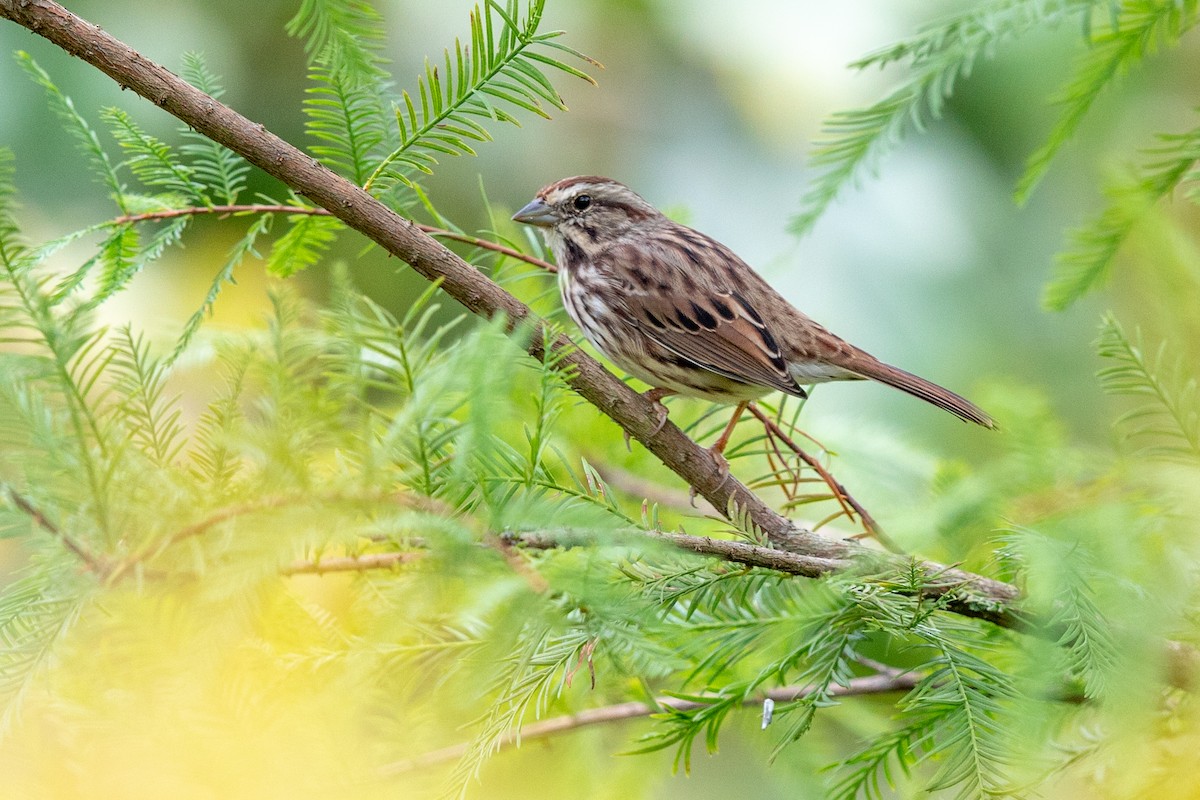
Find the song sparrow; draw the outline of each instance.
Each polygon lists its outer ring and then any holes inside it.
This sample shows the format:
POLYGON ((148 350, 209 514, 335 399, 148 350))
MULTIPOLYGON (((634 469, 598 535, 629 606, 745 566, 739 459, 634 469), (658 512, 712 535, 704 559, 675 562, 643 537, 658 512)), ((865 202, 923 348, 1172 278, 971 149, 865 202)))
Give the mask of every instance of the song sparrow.
MULTIPOLYGON (((584 176, 564 179, 547 186, 512 219, 542 228, 559 267, 559 283, 564 306, 590 342, 617 365, 654 387, 648 394, 655 401, 674 393, 723 402, 745 403, 774 390, 805 398, 804 385, 835 380, 873 379, 908 393, 979 425, 994 428, 993 420, 977 406, 949 390, 883 362, 834 335, 795 308, 731 250, 708 236, 672 221, 627 187, 605 177, 584 176)), ((716 447, 723 448, 733 423, 716 447)))

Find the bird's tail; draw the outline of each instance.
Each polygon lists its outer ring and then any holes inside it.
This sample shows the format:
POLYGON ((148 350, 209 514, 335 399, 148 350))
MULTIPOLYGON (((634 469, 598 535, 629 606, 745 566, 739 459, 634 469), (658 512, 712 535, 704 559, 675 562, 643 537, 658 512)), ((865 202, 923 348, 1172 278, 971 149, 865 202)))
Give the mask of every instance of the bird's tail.
POLYGON ((957 394, 918 376, 874 359, 867 363, 855 363, 852 368, 855 373, 893 387, 928 402, 957 416, 962 420, 974 423, 990 429, 995 429, 996 425, 993 419, 979 407, 957 394))

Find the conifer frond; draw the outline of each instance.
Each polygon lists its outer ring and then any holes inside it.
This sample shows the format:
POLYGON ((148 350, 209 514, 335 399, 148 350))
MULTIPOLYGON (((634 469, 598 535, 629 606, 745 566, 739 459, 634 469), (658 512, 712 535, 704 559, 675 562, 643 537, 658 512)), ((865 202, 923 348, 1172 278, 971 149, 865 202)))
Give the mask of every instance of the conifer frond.
POLYGON ((930 720, 920 719, 904 725, 896 730, 880 735, 863 748, 838 764, 837 769, 841 776, 830 788, 828 797, 832 800, 883 800, 893 796, 892 791, 900 788, 902 775, 906 779, 911 773, 910 765, 919 751, 917 743, 929 736, 930 720))
MULTIPOLYGON (((567 376, 558 368, 569 351, 555 351, 553 344, 559 332, 548 324, 541 329, 542 351, 548 354, 541 362, 534 362, 538 383, 537 388, 532 396, 534 401, 533 424, 525 426, 525 434, 528 444, 528 453, 524 469, 526 479, 531 485, 537 477, 545 474, 544 460, 551 441, 550 437, 556 422, 565 409, 568 398, 567 376)), ((590 485, 600 486, 602 495, 612 496, 605 491, 602 478, 596 473, 593 480, 589 466, 584 461, 584 469, 590 485)))
POLYGON ((49 559, 44 563, 27 569, 24 575, 9 583, 0 594, 0 740, 8 736, 20 716, 23 700, 43 670, 52 660, 56 646, 70 630, 86 603, 89 592, 71 573, 75 568, 72 562, 49 559))
MULTIPOLYGON (((115 226, 101 247, 97 261, 101 269, 97 290, 87 303, 87 307, 96 307, 125 288, 129 281, 149 265, 161 258, 170 248, 179 243, 192 218, 187 215, 164 221, 144 243, 139 229, 132 222, 115 226)), ((94 264, 84 264, 64 286, 77 288, 94 264)))
POLYGON ((310 70, 309 79, 314 85, 307 89, 303 109, 307 117, 306 132, 320 143, 309 148, 328 166, 359 185, 363 185, 383 154, 377 151, 384 142, 391 145, 394 138, 385 94, 390 82, 378 79, 352 81, 324 63, 319 63, 310 70))
POLYGON ((99 266, 102 276, 100 298, 104 299, 120 291, 139 270, 138 255, 141 248, 141 238, 136 225, 126 223, 113 228, 101 244, 96 258, 90 259, 74 274, 68 283, 69 288, 78 288, 94 266, 99 266))
POLYGON ((86 475, 91 495, 89 500, 100 528, 107 529, 106 496, 100 462, 108 445, 107 434, 97 417, 95 399, 89 397, 89 390, 105 367, 105 348, 97 346, 104 333, 92 330, 85 305, 60 313, 53 302, 51 278, 35 274, 33 260, 19 236, 12 210, 13 198, 9 160, 6 151, 0 150, 0 342, 18 343, 28 350, 26 362, 37 362, 32 376, 44 381, 50 392, 64 403, 74 440, 69 445, 86 475))
POLYGON ((11 150, 0 146, 0 261, 10 273, 15 273, 26 256, 27 246, 21 239, 19 226, 15 216, 16 201, 15 196, 13 158, 11 150))
POLYGON ((129 213, 123 197, 125 189, 118 175, 116 166, 110 160, 95 131, 87 121, 75 108, 73 101, 55 85, 48 74, 25 51, 17 51, 15 57, 22 68, 44 90, 52 108, 76 140, 80 149, 89 160, 101 181, 108 186, 114 200, 123 213, 129 213))
POLYGON ((1101 286, 1110 276, 1116 253, 1135 227, 1156 204, 1188 179, 1200 162, 1200 127, 1183 134, 1159 136, 1162 145, 1150 151, 1151 160, 1136 175, 1111 183, 1105 190, 1108 201, 1104 210, 1085 226, 1070 232, 1067 248, 1057 256, 1055 274, 1044 290, 1043 303, 1048 309, 1063 310, 1089 292, 1101 286))
POLYGON ((389 92, 392 80, 384 68, 387 60, 381 55, 385 42, 382 18, 367 0, 306 0, 288 26, 288 33, 305 38, 310 65, 309 78, 314 85, 307 89, 303 109, 307 118, 306 133, 320 142, 310 149, 328 165, 360 186, 383 155, 378 149, 394 147, 395 137, 391 123, 389 92))
POLYGON ((295 214, 288 217, 290 225, 288 231, 276 240, 267 259, 267 270, 278 277, 288 277, 317 263, 336 239, 337 235, 343 228, 341 221, 334 217, 306 214, 295 214))
POLYGON ((184 164, 177 158, 169 145, 143 131, 126 111, 116 107, 102 109, 100 116, 108 124, 110 132, 128 156, 123 163, 147 187, 159 188, 168 193, 177 194, 189 202, 201 205, 210 205, 211 201, 206 197, 203 184, 196 180, 193 168, 184 164))
POLYGON ((254 248, 258 237, 268 231, 273 220, 273 215, 263 214, 255 217, 244 236, 232 247, 223 266, 215 276, 200 306, 186 322, 177 339, 174 350, 168 361, 173 362, 183 354, 204 321, 211 314, 221 290, 227 284, 237 283, 234 276, 236 270, 247 256, 258 256, 254 248))
POLYGON ((185 432, 177 397, 168 399, 164 395, 169 368, 166 363, 152 357, 143 335, 134 336, 130 326, 126 325, 120 329, 110 344, 113 353, 108 372, 114 382, 114 393, 122 399, 117 408, 117 415, 130 440, 150 462, 163 469, 173 465, 184 445, 185 432))
POLYGON ((472 782, 476 780, 483 765, 499 748, 501 741, 512 732, 519 732, 520 725, 531 714, 540 717, 565 686, 566 676, 579 660, 582 649, 589 643, 585 631, 575 629, 559 633, 535 620, 522 631, 509 657, 499 671, 495 681, 497 692, 489 709, 478 722, 480 729, 453 771, 447 796, 463 797, 472 782))
POLYGON ((963 799, 1011 794, 1012 788, 1009 779, 1013 746, 1011 727, 1005 725, 1005 704, 1017 696, 1009 677, 981 658, 942 638, 933 642, 937 655, 927 666, 933 668, 900 704, 906 714, 936 720, 929 728, 929 734, 916 744, 926 752, 925 758, 939 762, 939 766, 927 789, 931 791, 955 789, 954 797, 963 799))
POLYGON ((381 66, 382 60, 379 54, 384 42, 383 19, 368 0, 303 0, 295 16, 286 25, 287 34, 305 39, 305 48, 310 65, 321 63, 326 65, 335 81, 351 88, 363 81, 376 80, 386 75, 381 66))
MULTIPOLYGON (((187 141, 179 148, 181 152, 190 158, 191 176, 205 187, 205 192, 218 205, 236 205, 238 197, 246 185, 246 178, 250 171, 250 166, 243 158, 222 145, 200 134, 187 125, 180 129, 181 136, 187 141)), ((184 53, 182 77, 194 86, 214 98, 219 99, 224 95, 224 89, 219 78, 209 69, 201 54, 193 52, 184 53)))
POLYGON ((243 350, 221 355, 222 371, 219 380, 219 391, 196 422, 196 435, 189 453, 192 474, 201 482, 200 490, 211 496, 215 502, 221 502, 232 493, 232 488, 243 467, 235 445, 237 428, 243 417, 242 406, 246 384, 246 375, 250 365, 249 353, 243 350))
POLYGON ((1145 350, 1140 330, 1136 329, 1130 337, 1112 314, 1106 314, 1102 322, 1100 336, 1096 344, 1098 355, 1113 362, 1096 373, 1103 388, 1109 394, 1138 396, 1146 401, 1119 417, 1115 425, 1122 428, 1126 439, 1141 442, 1140 452, 1147 456, 1173 459, 1200 460, 1200 395, 1196 377, 1180 356, 1171 352, 1165 340, 1151 354, 1145 350))
POLYGON ((775 755, 809 731, 818 709, 834 703, 829 693, 830 684, 847 684, 853 676, 851 669, 856 647, 888 596, 875 588, 864 594, 856 587, 797 587, 793 582, 762 578, 758 572, 736 574, 726 581, 712 581, 699 572, 686 577, 692 597, 682 603, 683 594, 671 594, 670 605, 677 609, 672 626, 681 638, 680 651, 696 657, 688 682, 701 680, 706 688, 722 685, 717 695, 676 695, 697 704, 696 708, 663 708, 659 730, 643 738, 637 753, 675 747, 675 766, 688 770, 695 742, 702 739, 709 752, 716 752, 720 730, 728 715, 768 683, 806 685, 809 690, 803 697, 776 706, 775 719, 783 728, 775 749, 775 755), (698 604, 695 593, 699 588, 709 597, 698 604), (722 681, 725 673, 750 677, 722 681))
POLYGON ((823 131, 824 138, 816 142, 809 161, 820 172, 802 198, 802 211, 789 226, 795 233, 806 233, 838 195, 866 172, 874 170, 882 156, 912 131, 922 131, 928 122, 940 118, 945 103, 959 80, 968 77, 977 59, 990 57, 997 46, 1008 40, 1088 12, 1099 0, 991 0, 931 26, 915 37, 865 57, 851 66, 861 69, 905 62, 911 74, 900 86, 869 108, 838 112, 826 121, 823 131))
POLYGON ((938 766, 925 791, 952 791, 956 799, 1012 796, 1016 788, 1010 783, 1013 743, 1012 720, 1006 720, 1006 707, 1017 695, 1009 677, 980 657, 952 644, 953 639, 930 627, 923 628, 934 657, 921 668, 930 670, 899 703, 903 726, 879 737, 838 765, 843 776, 831 787, 830 796, 839 800, 892 797, 888 789, 899 788, 901 774, 907 778, 915 766, 928 762, 938 766))
POLYGON ((1096 568, 1095 559, 1074 537, 1056 539, 1032 528, 1022 527, 1013 530, 1006 549, 1017 554, 1023 565, 1022 570, 1031 593, 1039 596, 1038 603, 1048 606, 1047 628, 1059 633, 1058 644, 1063 647, 1066 673, 1081 683, 1085 698, 1102 701, 1112 686, 1118 659, 1118 649, 1111 622, 1097 605, 1097 587, 1109 585, 1119 577, 1096 568))
POLYGON ((1074 133, 1100 94, 1114 81, 1160 48, 1174 46, 1182 35, 1200 20, 1197 12, 1200 5, 1194 0, 1128 0, 1121 4, 1111 27, 1091 41, 1089 50, 1082 56, 1069 83, 1059 92, 1057 100, 1063 109, 1045 144, 1029 158, 1025 171, 1018 182, 1015 195, 1018 202, 1023 203, 1043 178, 1055 156, 1074 133))
POLYGON ((551 54, 555 49, 590 64, 597 63, 555 40, 562 31, 538 33, 545 0, 529 0, 523 21, 518 0, 486 0, 482 9, 477 5, 470 17, 470 41, 466 45, 456 39, 453 51, 447 48, 436 62, 426 61, 424 74, 418 77, 415 91, 402 93, 403 102, 395 107, 395 120, 399 129, 400 144, 377 165, 363 187, 378 194, 398 182, 410 183, 410 172, 430 173, 439 155, 474 155, 473 144, 492 139, 484 123, 491 121, 520 125, 510 109, 519 109, 548 119, 547 107, 564 111, 566 106, 546 75, 546 67, 595 83, 588 75, 551 54))

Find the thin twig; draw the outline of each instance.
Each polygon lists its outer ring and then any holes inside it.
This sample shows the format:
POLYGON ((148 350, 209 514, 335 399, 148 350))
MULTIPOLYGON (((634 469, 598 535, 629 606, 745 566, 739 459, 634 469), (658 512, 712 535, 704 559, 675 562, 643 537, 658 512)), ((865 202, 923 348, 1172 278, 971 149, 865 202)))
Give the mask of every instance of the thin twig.
POLYGON ((152 560, 182 541, 205 534, 224 523, 240 517, 286 507, 320 505, 339 503, 360 503, 383 504, 433 512, 444 516, 448 515, 448 509, 436 500, 406 492, 378 492, 354 493, 336 492, 319 494, 303 493, 268 496, 251 501, 220 508, 203 518, 150 543, 127 557, 112 569, 108 579, 115 581, 122 577, 134 567, 152 560))
POLYGON ((829 487, 848 514, 853 510, 862 522, 867 532, 891 552, 901 555, 905 553, 883 531, 881 527, 869 513, 819 461, 805 451, 787 434, 780 428, 778 424, 753 403, 748 406, 752 413, 764 426, 770 436, 776 437, 816 472, 829 487))
MULTIPOLYGON (((717 539, 670 532, 630 529, 624 532, 629 544, 658 542, 697 555, 807 578, 819 578, 843 571, 857 563, 866 563, 861 556, 846 559, 824 558, 781 550, 737 540, 717 539)), ((916 562, 915 566, 925 581, 919 592, 922 598, 943 600, 944 606, 962 615, 986 620, 1004 628, 1031 629, 1031 622, 1014 609, 1018 590, 1009 584, 976 576, 962 570, 928 562, 916 562), (980 596, 973 596, 971 591, 978 591, 980 596)), ((499 534, 493 537, 505 545, 534 550, 566 549, 594 544, 595 539, 572 530, 542 530, 499 534)), ((424 544, 419 540, 409 540, 410 550, 375 555, 368 559, 345 560, 345 568, 363 571, 373 569, 390 569, 413 558, 407 555, 424 544)), ((300 569, 301 562, 285 569, 284 574, 315 572, 316 568, 300 569)), ((880 551, 872 551, 884 568, 890 556, 880 551)), ((542 591, 542 581, 530 582, 535 591, 542 591)), ((497 548, 497 542, 489 535, 484 543, 497 548)), ((894 584, 889 587, 899 593, 904 593, 903 587, 894 584)), ((1052 638, 1056 631, 1040 630, 1041 634, 1052 638)), ((607 542, 621 541, 610 537, 607 542)))
MULTIPOLYGON (((527 725, 503 738, 499 744, 499 749, 508 749, 523 743, 590 726, 647 717, 665 708, 686 711, 703 707, 705 703, 670 697, 659 697, 652 703, 628 702, 581 711, 577 713, 551 718, 527 725)), ((827 687, 829 696, 844 697, 910 691, 921 678, 913 673, 889 673, 851 679, 848 686, 833 684, 827 687)), ((395 775, 460 759, 470 747, 469 743, 461 743, 383 766, 380 771, 385 775, 395 775)), ((795 701, 816 690, 814 686, 785 686, 769 690, 761 695, 745 699, 743 706, 759 706, 767 699, 777 703, 795 701)))
MULTIPOLYGON (((281 213, 294 215, 333 216, 326 208, 276 204, 231 204, 229 205, 197 206, 163 210, 120 216, 113 219, 108 224, 119 225, 176 218, 185 216, 281 213)), ((538 267, 552 273, 557 272, 557 266, 544 260, 499 243, 489 240, 425 224, 416 224, 417 228, 434 237, 457 241, 504 255, 538 267)))
MULTIPOLYGON (((986 620, 1002 627, 1022 630, 1053 638, 1059 631, 1042 626, 1019 611, 1016 605, 1020 591, 1013 585, 976 575, 954 567, 911 559, 904 563, 919 572, 923 582, 919 591, 921 598, 941 601, 944 608, 960 615, 986 620)), ((667 532, 636 531, 636 535, 643 536, 695 554, 810 578, 822 578, 856 566, 870 566, 872 558, 884 575, 896 564, 896 557, 878 550, 867 550, 861 546, 851 544, 852 551, 840 557, 824 557, 806 553, 799 553, 738 541, 667 532)), ((595 540, 570 531, 547 531, 511 534, 524 547, 542 549, 566 548, 592 544, 595 540)), ((904 592, 903 587, 894 584, 889 586, 893 591, 904 592)))
POLYGON ((311 574, 318 575, 341 572, 359 572, 380 569, 390 570, 425 557, 426 552, 415 550, 367 554, 357 556, 329 558, 315 562, 305 561, 298 561, 283 568, 280 573, 287 576, 311 574))
POLYGON ((31 518, 35 524, 56 538, 94 572, 98 575, 107 576, 111 568, 106 561, 64 531, 27 497, 8 487, 8 495, 13 505, 31 518))

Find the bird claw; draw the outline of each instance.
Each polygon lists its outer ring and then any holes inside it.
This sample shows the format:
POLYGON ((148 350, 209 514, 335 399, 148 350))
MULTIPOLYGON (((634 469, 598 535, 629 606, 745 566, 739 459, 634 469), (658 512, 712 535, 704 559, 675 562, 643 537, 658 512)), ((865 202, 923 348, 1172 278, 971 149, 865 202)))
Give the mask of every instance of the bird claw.
MULTIPOLYGON (((646 438, 650 438, 658 434, 665 426, 668 420, 669 412, 666 406, 661 402, 662 398, 676 393, 674 391, 660 388, 653 388, 642 394, 653 403, 658 418, 656 427, 646 438)), ((631 452, 631 436, 629 430, 624 430, 623 435, 627 452, 631 452)))

